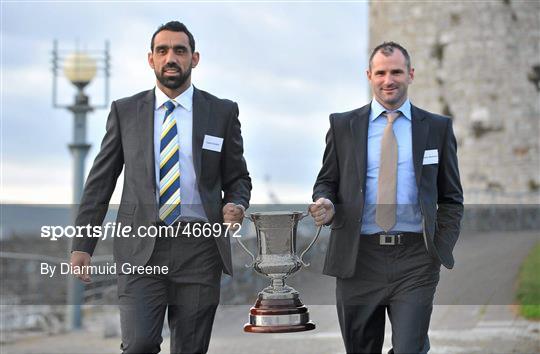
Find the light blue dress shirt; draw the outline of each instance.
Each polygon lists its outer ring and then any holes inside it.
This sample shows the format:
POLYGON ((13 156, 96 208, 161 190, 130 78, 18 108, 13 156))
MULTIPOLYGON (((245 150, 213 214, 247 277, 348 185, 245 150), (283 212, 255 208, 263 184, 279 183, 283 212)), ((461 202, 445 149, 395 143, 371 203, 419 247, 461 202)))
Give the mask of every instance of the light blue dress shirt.
MULTIPOLYGON (((401 113, 393 124, 393 129, 398 145, 397 188, 397 206, 396 225, 388 232, 422 232, 422 217, 418 200, 418 194, 413 163, 412 146, 412 122, 410 101, 408 99, 396 110, 401 113)), ((372 234, 384 231, 376 224, 375 219, 381 148, 381 142, 384 128, 387 124, 387 118, 381 114, 387 111, 377 100, 372 99, 368 127, 366 184, 365 193, 365 202, 362 219, 361 234, 372 234)))

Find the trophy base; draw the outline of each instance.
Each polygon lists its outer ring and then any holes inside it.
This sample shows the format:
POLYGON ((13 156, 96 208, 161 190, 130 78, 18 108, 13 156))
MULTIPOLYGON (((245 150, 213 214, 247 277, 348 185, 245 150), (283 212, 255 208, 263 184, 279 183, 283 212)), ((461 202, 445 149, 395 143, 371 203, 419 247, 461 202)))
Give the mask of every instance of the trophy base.
POLYGON ((316 328, 315 324, 311 322, 301 325, 277 326, 260 326, 249 324, 244 324, 244 332, 255 333, 288 333, 306 331, 312 330, 316 328))
POLYGON ((282 333, 306 331, 315 329, 315 324, 310 321, 308 309, 301 301, 295 292, 291 298, 279 299, 272 298, 268 299, 264 297, 264 293, 260 293, 255 305, 250 310, 249 323, 244 325, 244 331, 251 333, 282 333))

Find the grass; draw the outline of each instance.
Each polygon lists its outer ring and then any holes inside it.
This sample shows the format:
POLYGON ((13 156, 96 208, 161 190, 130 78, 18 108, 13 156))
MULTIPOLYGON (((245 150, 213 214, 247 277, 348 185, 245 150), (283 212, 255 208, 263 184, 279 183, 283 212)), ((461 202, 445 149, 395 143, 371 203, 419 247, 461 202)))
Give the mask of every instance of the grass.
POLYGON ((540 320, 540 242, 538 242, 527 257, 521 267, 518 280, 517 298, 520 304, 520 314, 527 319, 540 320))

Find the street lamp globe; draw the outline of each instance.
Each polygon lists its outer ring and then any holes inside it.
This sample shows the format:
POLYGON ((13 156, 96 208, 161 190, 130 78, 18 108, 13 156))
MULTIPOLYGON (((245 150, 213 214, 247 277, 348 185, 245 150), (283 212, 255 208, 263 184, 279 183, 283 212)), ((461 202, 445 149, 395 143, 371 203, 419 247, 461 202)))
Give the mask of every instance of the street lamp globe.
POLYGON ((84 53, 78 52, 70 54, 65 60, 64 65, 64 73, 67 78, 76 86, 81 89, 83 88, 95 77, 97 69, 96 61, 91 57, 84 53))

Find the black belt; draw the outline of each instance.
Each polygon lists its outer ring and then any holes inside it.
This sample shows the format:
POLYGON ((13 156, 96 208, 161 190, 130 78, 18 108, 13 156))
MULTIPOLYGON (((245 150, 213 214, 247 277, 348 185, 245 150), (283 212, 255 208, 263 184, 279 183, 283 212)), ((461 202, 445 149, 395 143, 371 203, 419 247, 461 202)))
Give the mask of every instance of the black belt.
POLYGON ((388 246, 407 245, 420 243, 424 242, 423 233, 404 232, 399 233, 392 233, 388 234, 384 233, 369 234, 369 235, 364 234, 360 235, 361 239, 361 243, 365 241, 369 243, 384 246, 388 246))

